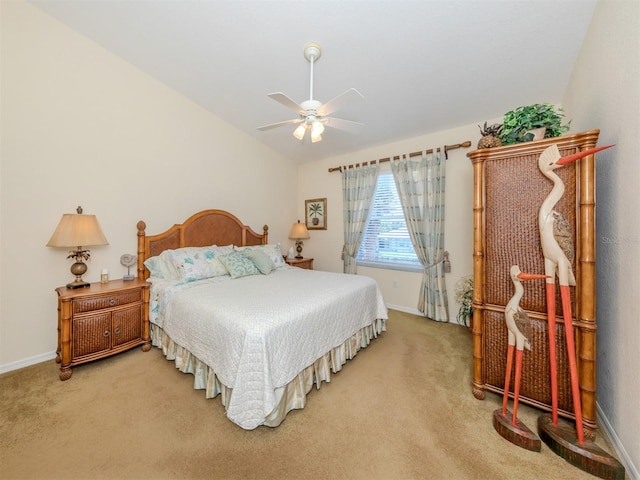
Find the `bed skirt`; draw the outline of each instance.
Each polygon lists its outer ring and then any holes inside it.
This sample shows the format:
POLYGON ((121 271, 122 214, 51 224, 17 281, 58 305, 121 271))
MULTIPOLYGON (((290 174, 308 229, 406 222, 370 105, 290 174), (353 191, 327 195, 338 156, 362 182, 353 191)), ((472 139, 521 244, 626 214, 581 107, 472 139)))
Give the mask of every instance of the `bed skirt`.
MULTIPOLYGON (((323 382, 331 382, 331 374, 340 371, 347 360, 353 359, 361 348, 366 348, 372 340, 386 330, 386 319, 376 319, 373 323, 361 329, 343 343, 319 358, 311 365, 302 370, 299 374, 283 387, 276 388, 275 393, 277 401, 276 407, 264 418, 263 425, 274 427, 278 426, 284 419, 290 410, 304 408, 306 401, 306 396, 315 384, 318 390, 323 382)), ((158 326, 151 323, 151 341, 153 346, 161 349, 167 360, 174 360, 176 368, 185 373, 190 373, 194 375, 194 389, 206 389, 206 398, 213 398, 219 395, 222 403, 226 409, 233 390, 220 382, 213 368, 207 365, 192 354, 185 348, 177 344, 158 326)))

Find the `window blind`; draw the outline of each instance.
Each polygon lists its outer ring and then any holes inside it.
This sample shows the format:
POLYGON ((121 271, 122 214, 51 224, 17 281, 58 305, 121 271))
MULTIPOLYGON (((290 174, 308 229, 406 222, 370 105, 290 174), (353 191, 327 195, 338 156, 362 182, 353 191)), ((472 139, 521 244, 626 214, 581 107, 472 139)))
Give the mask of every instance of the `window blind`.
POLYGON ((392 173, 380 172, 378 176, 377 185, 362 243, 356 257, 356 263, 360 265, 383 268, 409 270, 422 270, 423 268, 416 255, 410 239, 401 204, 392 173))

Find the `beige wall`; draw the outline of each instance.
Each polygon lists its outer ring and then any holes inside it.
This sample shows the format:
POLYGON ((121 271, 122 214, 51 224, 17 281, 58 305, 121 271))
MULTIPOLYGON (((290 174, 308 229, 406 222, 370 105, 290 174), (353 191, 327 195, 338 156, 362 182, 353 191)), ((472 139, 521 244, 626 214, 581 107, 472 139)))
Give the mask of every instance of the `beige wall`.
POLYGON ((576 129, 600 128, 601 132, 599 144, 616 144, 614 148, 598 155, 597 166, 596 260, 597 278, 597 320, 598 324, 597 351, 598 405, 600 415, 614 433, 614 440, 625 459, 631 478, 640 478, 640 436, 638 432, 640 425, 640 375, 637 370, 640 363, 640 323, 638 319, 638 294, 640 288, 640 213, 637 188, 640 183, 640 137, 638 133, 640 126, 640 1, 607 1, 601 0, 598 4, 564 99, 563 104, 576 129))
MULTIPOLYGON (((474 149, 480 136, 477 123, 432 134, 412 138, 398 142, 367 149, 301 166, 299 170, 299 216, 303 215, 304 199, 327 197, 328 206, 328 229, 324 231, 311 231, 309 240, 305 241, 304 255, 314 257, 315 268, 332 271, 342 272, 341 251, 343 245, 341 176, 339 172, 328 173, 328 168, 372 160, 459 143, 470 139, 473 146, 450 151, 446 169, 446 210, 445 249, 449 251, 452 268, 451 273, 445 275, 448 293, 450 321, 455 321, 459 306, 454 300, 454 286, 459 277, 472 274, 472 208, 473 174, 470 160, 466 157, 466 153, 474 149)), ((387 304, 396 309, 417 313, 417 306, 421 277, 420 273, 360 267, 358 273, 376 278, 387 304)), ((388 164, 383 163, 381 168, 387 168, 388 164)), ((485 118, 477 121, 484 122, 485 118)))
POLYGON ((280 241, 289 248, 288 229, 296 213, 295 170, 290 162, 107 51, 28 4, 21 2, 1 2, 2 40, 2 92, 1 201, 0 366, 3 370, 51 357, 56 347, 56 299, 54 288, 72 280, 65 250, 44 247, 63 213, 73 213, 78 204, 88 213, 96 214, 110 245, 92 249, 86 280, 98 281, 101 268, 108 268, 113 279, 127 272, 119 263, 120 254, 136 252, 136 221, 145 219, 149 233, 158 233, 201 209, 216 208, 229 210, 258 231, 268 223, 271 241, 280 241))

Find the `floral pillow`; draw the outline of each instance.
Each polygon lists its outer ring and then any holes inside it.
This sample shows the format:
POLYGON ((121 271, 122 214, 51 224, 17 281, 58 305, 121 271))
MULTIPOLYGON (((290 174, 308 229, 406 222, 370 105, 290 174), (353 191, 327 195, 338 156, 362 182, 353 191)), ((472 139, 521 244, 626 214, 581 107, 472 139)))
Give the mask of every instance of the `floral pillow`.
POLYGON ((220 262, 219 257, 231 251, 231 247, 224 247, 211 246, 207 247, 189 247, 173 250, 168 250, 162 253, 161 256, 165 255, 169 256, 176 271, 178 279, 187 282, 208 278, 227 275, 227 270, 224 265, 220 262))
POLYGON ((260 251, 264 253, 273 261, 275 268, 278 268, 285 265, 285 263, 282 255, 280 243, 275 244, 261 245, 248 246, 240 247, 235 247, 235 250, 240 252, 251 251, 260 251))
POLYGON ((236 251, 234 251, 228 254, 220 256, 219 260, 224 266, 232 278, 237 278, 250 275, 257 275, 261 273, 251 260, 241 253, 236 251))

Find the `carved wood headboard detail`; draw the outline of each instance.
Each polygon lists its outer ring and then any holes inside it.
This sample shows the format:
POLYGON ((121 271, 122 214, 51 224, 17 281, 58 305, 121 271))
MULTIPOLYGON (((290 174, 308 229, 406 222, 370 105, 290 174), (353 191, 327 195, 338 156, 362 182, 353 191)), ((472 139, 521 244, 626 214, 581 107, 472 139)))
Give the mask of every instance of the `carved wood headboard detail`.
POLYGON ((139 279, 145 279, 149 278, 149 272, 144 265, 144 261, 151 257, 159 255, 162 251, 190 246, 196 247, 214 245, 224 246, 232 244, 240 246, 268 244, 268 225, 263 225, 263 234, 258 234, 232 214, 222 210, 210 209, 194 214, 181 224, 176 224, 166 231, 156 235, 145 235, 146 223, 140 220, 137 225, 138 246, 137 251, 137 274, 139 279))

